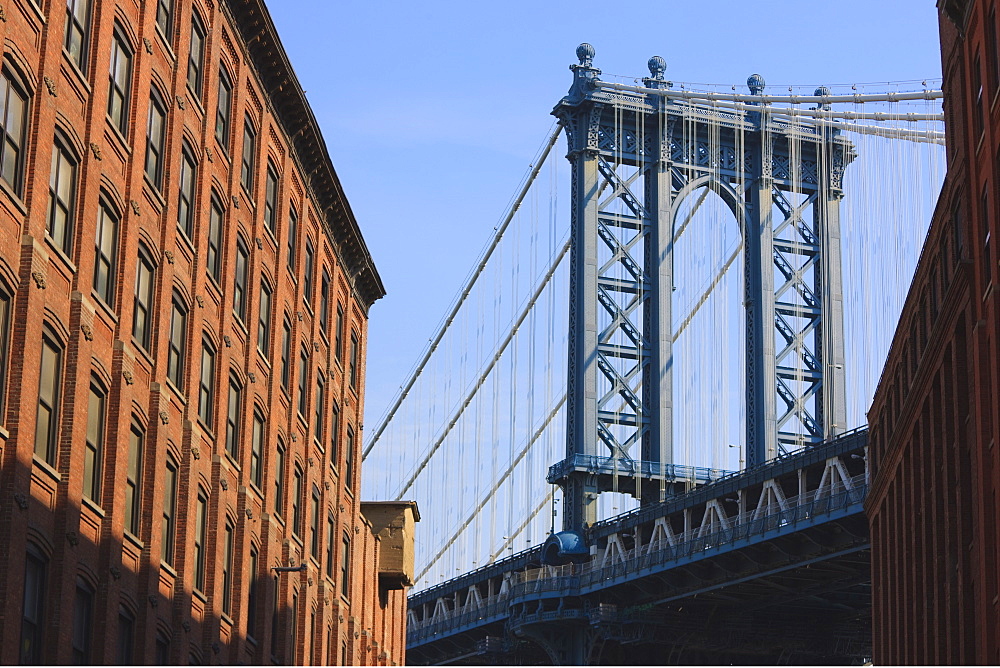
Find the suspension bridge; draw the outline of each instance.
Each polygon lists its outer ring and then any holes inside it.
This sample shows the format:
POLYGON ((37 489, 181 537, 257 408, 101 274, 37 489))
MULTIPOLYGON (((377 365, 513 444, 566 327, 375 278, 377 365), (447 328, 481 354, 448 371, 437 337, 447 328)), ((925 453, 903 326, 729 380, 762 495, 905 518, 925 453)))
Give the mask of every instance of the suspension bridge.
POLYGON ((417 501, 430 526, 417 537, 417 583, 409 604, 408 659, 411 663, 852 663, 871 656, 868 530, 862 507, 868 482, 865 417, 945 171, 941 93, 925 81, 771 90, 759 75, 749 77, 748 91, 667 81, 663 58, 650 58, 647 78, 605 77, 594 65, 594 48, 581 44, 569 91, 551 111, 557 120, 447 314, 364 447, 368 495, 417 501))

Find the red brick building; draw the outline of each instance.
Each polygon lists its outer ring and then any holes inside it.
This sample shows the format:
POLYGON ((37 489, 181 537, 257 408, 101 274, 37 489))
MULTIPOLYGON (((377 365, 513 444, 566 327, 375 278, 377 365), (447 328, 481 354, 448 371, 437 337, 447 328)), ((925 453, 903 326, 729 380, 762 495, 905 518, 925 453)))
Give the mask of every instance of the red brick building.
POLYGON ((396 664, 404 662, 405 573, 379 571, 380 562, 411 539, 415 508, 405 504, 362 512, 359 478, 367 309, 385 293, 313 117, 262 0, 162 0, 118 3, 105 0, 14 0, 0 6, 0 602, 0 663, 396 664))
POLYGON ((1000 664, 1000 577, 998 515, 1000 508, 1000 391, 998 338, 1000 283, 997 248, 1000 193, 1000 53, 997 36, 1000 29, 996 0, 939 0, 939 7, 948 151, 948 173, 870 413, 873 482, 866 504, 871 524, 872 554, 874 662, 878 664, 1000 664))

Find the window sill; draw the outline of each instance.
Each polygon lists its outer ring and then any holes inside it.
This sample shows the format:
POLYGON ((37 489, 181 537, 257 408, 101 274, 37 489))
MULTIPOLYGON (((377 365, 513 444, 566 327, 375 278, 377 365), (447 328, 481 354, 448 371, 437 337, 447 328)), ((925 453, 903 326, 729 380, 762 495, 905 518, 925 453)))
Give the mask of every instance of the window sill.
POLYGON ((25 204, 19 195, 15 191, 13 187, 6 179, 0 178, 0 189, 8 196, 9 200, 8 200, 23 216, 27 217, 27 209, 25 204))
MULTIPOLYGON (((172 63, 176 61, 176 57, 172 48, 171 41, 163 32, 159 24, 156 24, 155 29, 155 33, 158 40, 165 51, 168 58, 172 63)), ((172 15, 171 20, 175 19, 172 15)))
POLYGON ((124 528, 123 535, 125 541, 130 544, 141 552, 144 547, 144 543, 129 530, 124 528))
POLYGON ((146 363, 147 368, 151 369, 153 365, 153 360, 150 351, 138 340, 132 334, 131 341, 134 352, 138 353, 146 363))
POLYGON ((185 88, 187 93, 186 97, 188 102, 192 103, 193 106, 198 115, 200 120, 204 119, 205 112, 202 100, 202 95, 192 89, 188 83, 185 88))
POLYGON ((197 598, 202 604, 207 604, 207 596, 197 587, 192 588, 192 594, 193 598, 197 598))
POLYGON ((88 497, 84 495, 81 498, 83 506, 88 510, 103 519, 106 517, 106 514, 99 504, 88 497))
POLYGON ((111 135, 118 144, 122 152, 127 156, 132 156, 132 147, 127 137, 121 129, 115 126, 110 117, 106 116, 107 129, 109 130, 111 135))
POLYGON ((160 215, 165 209, 166 204, 159 187, 154 184, 144 169, 143 174, 144 184, 145 186, 143 190, 147 197, 155 207, 157 215, 160 215))
POLYGON ((91 297, 97 307, 116 325, 118 324, 119 318, 113 309, 113 307, 106 303, 102 297, 97 292, 92 289, 91 293, 91 297))
POLYGON ((177 578, 177 573, 175 569, 169 564, 165 562, 160 562, 160 570, 166 572, 170 576, 175 579, 177 578))
POLYGON ((85 74, 71 56, 63 45, 62 54, 62 59, 63 71, 67 79, 74 79, 70 83, 77 86, 88 98, 92 92, 92 88, 85 74))
POLYGON ((38 469, 53 481, 57 483, 61 481, 62 476, 54 467, 36 454, 33 454, 33 462, 35 466, 38 469))
MULTIPOLYGON (((179 220, 176 228, 177 234, 175 240, 181 248, 179 249, 183 252, 190 262, 195 256, 195 250, 193 242, 185 230, 181 226, 179 220)), ((192 209, 191 216, 195 215, 192 209)))
POLYGON ((217 150, 216 155, 223 159, 225 166, 227 170, 231 168, 231 158, 227 147, 217 134, 214 135, 217 150))
POLYGON ((62 262, 71 275, 77 275, 77 268, 75 264, 66 253, 66 252, 59 248, 54 239, 51 238, 46 230, 44 238, 45 242, 48 247, 62 262))
POLYGON ((227 450, 224 454, 226 463, 238 473, 242 470, 240 465, 231 455, 227 450))
POLYGON ((172 391, 176 398, 182 406, 186 406, 187 402, 184 393, 178 389, 174 382, 170 377, 165 378, 166 386, 172 391))

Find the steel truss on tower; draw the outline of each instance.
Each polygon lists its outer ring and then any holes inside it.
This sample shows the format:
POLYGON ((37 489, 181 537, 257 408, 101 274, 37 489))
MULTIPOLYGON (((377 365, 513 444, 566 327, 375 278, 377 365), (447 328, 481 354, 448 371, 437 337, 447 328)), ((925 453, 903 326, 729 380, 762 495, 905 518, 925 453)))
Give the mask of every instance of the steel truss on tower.
MULTIPOLYGON (((712 479, 718 472, 675 463, 672 435, 673 328, 671 304, 675 242, 681 203, 695 191, 706 187, 719 195, 733 213, 743 239, 746 321, 746 463, 749 468, 789 451, 821 442, 846 429, 839 210, 844 169, 854 156, 852 145, 829 126, 774 120, 763 103, 751 113, 722 111, 707 104, 676 101, 659 93, 672 85, 664 79, 665 64, 659 56, 650 59, 645 95, 603 87, 590 44, 578 47, 573 86, 553 111, 568 134, 568 158, 572 166, 572 227, 566 459, 550 468, 548 480, 564 490, 564 530, 579 532, 597 521, 596 498, 604 491, 627 492, 647 501, 659 501, 672 489, 712 479)), ((756 74, 747 82, 754 96, 762 94, 765 82, 756 74)))

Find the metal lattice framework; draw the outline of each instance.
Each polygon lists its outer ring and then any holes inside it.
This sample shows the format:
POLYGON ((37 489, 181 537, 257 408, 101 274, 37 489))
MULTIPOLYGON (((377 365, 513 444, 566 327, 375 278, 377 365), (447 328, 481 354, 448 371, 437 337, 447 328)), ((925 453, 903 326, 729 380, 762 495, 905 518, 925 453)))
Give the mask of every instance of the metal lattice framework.
MULTIPOLYGON (((577 532, 596 522, 596 496, 605 491, 626 491, 646 500, 660 501, 671 487, 706 481, 713 473, 676 464, 672 441, 672 328, 673 250, 681 202, 698 189, 709 188, 720 196, 732 211, 743 237, 746 319, 747 466, 763 463, 785 452, 820 442, 846 429, 839 212, 844 168, 855 154, 834 126, 775 119, 764 103, 747 113, 606 86, 593 66, 593 48, 585 44, 578 48, 572 89, 553 111, 567 132, 572 178, 572 229, 566 459, 550 469, 549 480, 564 487, 564 529, 577 532)), ((651 91, 667 89, 662 58, 654 57, 644 86, 651 91)), ((762 95, 764 82, 756 75, 747 81, 754 95, 762 95)))

